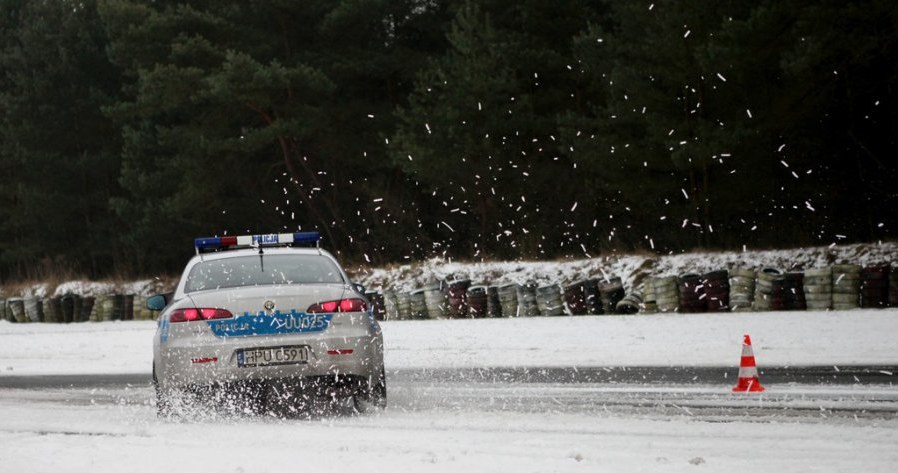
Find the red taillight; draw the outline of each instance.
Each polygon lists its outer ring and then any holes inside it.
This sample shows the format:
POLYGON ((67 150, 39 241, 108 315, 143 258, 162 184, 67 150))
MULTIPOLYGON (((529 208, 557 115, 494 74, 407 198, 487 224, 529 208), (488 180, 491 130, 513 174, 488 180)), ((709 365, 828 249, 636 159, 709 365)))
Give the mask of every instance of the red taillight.
POLYGON ((353 299, 346 299, 322 302, 317 304, 314 304, 307 309, 307 313, 322 313, 345 312, 367 312, 367 304, 363 299, 355 298, 353 299))
POLYGON ((229 311, 225 309, 215 308, 189 308, 187 309, 179 309, 172 311, 169 318, 170 322, 185 322, 201 320, 224 319, 233 317, 233 314, 229 311))

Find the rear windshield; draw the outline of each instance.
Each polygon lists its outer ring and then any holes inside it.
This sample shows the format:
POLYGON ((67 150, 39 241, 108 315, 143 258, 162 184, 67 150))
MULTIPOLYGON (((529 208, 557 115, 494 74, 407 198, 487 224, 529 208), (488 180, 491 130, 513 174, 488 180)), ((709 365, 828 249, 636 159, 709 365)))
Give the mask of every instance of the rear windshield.
POLYGON ((187 277, 185 292, 191 292, 223 288, 266 285, 321 283, 344 283, 343 278, 339 269, 331 260, 323 256, 315 255, 250 255, 245 256, 219 259, 200 262, 193 267, 187 277))

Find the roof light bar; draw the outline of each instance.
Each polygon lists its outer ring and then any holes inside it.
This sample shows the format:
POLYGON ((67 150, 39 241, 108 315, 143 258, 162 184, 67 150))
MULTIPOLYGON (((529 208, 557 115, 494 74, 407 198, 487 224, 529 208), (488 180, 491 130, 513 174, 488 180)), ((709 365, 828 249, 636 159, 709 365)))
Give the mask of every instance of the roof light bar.
POLYGON ((197 253, 231 249, 265 247, 272 246, 307 246, 311 247, 318 246, 320 239, 320 233, 316 231, 311 232, 302 232, 275 234, 214 237, 195 238, 194 245, 197 253))

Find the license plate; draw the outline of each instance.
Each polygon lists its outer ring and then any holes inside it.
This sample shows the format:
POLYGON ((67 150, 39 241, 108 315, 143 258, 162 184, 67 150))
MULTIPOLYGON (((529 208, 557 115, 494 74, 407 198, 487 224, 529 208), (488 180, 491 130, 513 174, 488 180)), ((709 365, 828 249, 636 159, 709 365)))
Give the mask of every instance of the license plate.
POLYGON ((309 347, 305 346, 285 346, 281 347, 267 347, 238 350, 237 355, 237 363, 239 367, 251 367, 294 364, 304 364, 308 362, 309 356, 309 347))

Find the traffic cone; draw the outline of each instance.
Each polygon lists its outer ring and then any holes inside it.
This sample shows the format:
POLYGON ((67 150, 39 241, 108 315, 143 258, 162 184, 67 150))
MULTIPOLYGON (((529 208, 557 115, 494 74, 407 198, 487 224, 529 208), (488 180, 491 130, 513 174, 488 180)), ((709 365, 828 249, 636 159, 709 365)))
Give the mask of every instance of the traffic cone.
POLYGON ((766 389, 760 383, 758 373, 749 335, 745 333, 743 343, 741 360, 738 381, 736 387, 733 388, 732 392, 761 392, 766 389))

